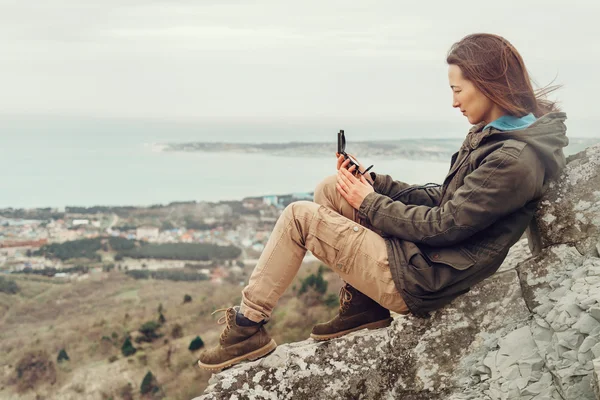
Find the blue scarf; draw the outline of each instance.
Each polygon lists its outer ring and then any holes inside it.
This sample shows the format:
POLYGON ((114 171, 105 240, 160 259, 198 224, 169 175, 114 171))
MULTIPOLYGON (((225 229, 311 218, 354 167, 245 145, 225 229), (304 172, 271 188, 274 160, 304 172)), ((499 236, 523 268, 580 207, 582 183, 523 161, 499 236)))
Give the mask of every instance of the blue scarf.
POLYGON ((502 131, 512 131, 526 128, 536 121, 535 117, 531 112, 527 115, 519 118, 514 116, 509 115, 505 115, 491 122, 484 127, 483 130, 487 129, 488 127, 492 127, 502 131))

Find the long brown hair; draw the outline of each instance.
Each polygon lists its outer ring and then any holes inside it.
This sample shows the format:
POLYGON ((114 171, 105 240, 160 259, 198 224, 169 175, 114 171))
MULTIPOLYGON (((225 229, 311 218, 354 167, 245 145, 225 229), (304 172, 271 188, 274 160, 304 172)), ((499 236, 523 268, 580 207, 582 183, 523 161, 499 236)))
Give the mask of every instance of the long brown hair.
POLYGON ((464 78, 469 80, 486 96, 509 114, 519 117, 532 113, 537 117, 552 111, 559 111, 556 103, 546 99, 547 94, 561 87, 557 86, 548 86, 534 91, 532 83, 522 58, 514 46, 501 36, 491 34, 479 33, 469 35, 452 45, 446 60, 449 65, 457 65, 461 70, 464 78))

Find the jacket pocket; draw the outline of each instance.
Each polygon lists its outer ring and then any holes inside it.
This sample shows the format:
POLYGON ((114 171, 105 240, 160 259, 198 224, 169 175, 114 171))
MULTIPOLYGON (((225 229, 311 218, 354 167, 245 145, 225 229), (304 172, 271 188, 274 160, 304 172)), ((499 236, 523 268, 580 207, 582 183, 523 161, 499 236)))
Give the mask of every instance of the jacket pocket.
POLYGON ((431 248, 429 249, 423 249, 422 254, 432 263, 439 263, 447 265, 457 270, 465 270, 473 266, 476 261, 472 256, 462 249, 446 248, 431 248))

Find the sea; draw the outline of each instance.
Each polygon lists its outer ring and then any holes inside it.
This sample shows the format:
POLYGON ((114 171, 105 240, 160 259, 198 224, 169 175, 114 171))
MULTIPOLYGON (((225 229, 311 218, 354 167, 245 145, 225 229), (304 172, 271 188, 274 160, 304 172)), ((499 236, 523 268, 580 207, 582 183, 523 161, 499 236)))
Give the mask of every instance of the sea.
MULTIPOLYGON (((348 122, 341 119, 322 122, 276 119, 270 121, 242 120, 179 121, 78 117, 0 115, 0 208, 19 208, 112 205, 146 206, 181 201, 202 201, 239 200, 249 196, 311 192, 324 177, 335 173, 336 132, 345 128, 348 152, 352 153, 352 140, 393 140, 419 138, 445 139, 465 137, 469 127, 465 122, 415 121, 383 122, 348 122), (331 157, 298 155, 278 156, 263 154, 189 152, 165 152, 157 150, 160 143, 194 142, 283 143, 294 142, 322 142, 324 147, 331 147, 331 157)), ((374 164, 373 171, 389 174, 395 179, 411 183, 442 182, 451 161, 392 159, 379 160, 356 156, 363 164, 374 164)), ((579 120, 578 138, 600 137, 594 130, 595 124, 579 120)))

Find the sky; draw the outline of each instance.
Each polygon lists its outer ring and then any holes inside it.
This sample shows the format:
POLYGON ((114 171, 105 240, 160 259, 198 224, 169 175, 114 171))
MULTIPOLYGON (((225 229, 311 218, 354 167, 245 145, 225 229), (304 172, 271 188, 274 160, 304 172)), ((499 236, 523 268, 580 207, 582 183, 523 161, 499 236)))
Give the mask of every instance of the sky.
POLYGON ((82 116, 117 118, 156 118, 170 120, 232 119, 316 119, 343 118, 368 121, 414 119, 447 120, 462 117, 452 106, 445 59, 449 47, 468 33, 480 32, 496 33, 505 37, 518 48, 533 78, 542 86, 552 82, 565 85, 556 95, 569 118, 597 120, 600 79, 597 72, 600 61, 600 3, 596 0, 470 1, 344 1, 120 0, 46 0, 35 3, 21 0, 0 0, 0 114, 82 116))

